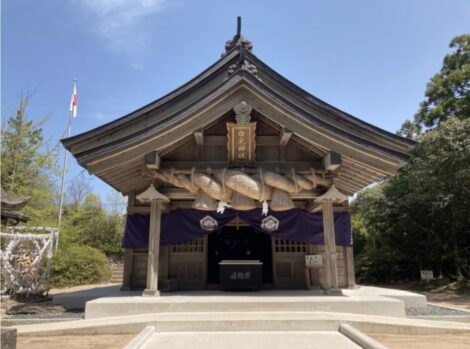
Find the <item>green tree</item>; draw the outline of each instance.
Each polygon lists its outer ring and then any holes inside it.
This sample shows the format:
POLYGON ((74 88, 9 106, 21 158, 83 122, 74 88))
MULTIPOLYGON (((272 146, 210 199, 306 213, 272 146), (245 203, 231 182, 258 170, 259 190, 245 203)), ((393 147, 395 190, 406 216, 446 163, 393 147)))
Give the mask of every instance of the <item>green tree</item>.
POLYGON ((121 246, 124 226, 124 217, 122 213, 116 212, 109 212, 105 210, 99 197, 95 194, 89 193, 86 197, 83 204, 77 208, 73 207, 66 211, 66 218, 64 222, 62 240, 63 245, 74 244, 79 244, 94 247, 107 254, 118 254, 122 252, 121 246))
POLYGON ((401 126, 400 130, 397 133, 397 134, 410 139, 417 139, 417 138, 421 133, 422 129, 421 125, 415 123, 415 122, 408 120, 406 120, 401 126))
POLYGON ((419 269, 433 269, 437 274, 456 279, 463 277, 470 278, 470 198, 470 119, 461 120, 455 117, 442 122, 438 127, 422 135, 415 149, 412 153, 410 162, 398 174, 387 180, 381 185, 360 193, 352 205, 354 234, 364 241, 356 259, 359 280, 375 282, 419 278, 419 269))
POLYGON ((425 245, 422 256, 434 254, 433 260, 438 262, 438 268, 447 269, 447 273, 455 272, 456 277, 464 275, 470 278, 470 214, 470 148, 470 118, 461 120, 455 117, 441 123, 439 127, 425 134, 420 140, 414 152, 412 160, 397 180, 407 184, 407 192, 393 199, 403 201, 411 206, 404 208, 415 215, 414 219, 420 223, 415 226, 421 228, 423 234, 430 243, 425 245))
POLYGON ((25 213, 31 216, 33 222, 39 224, 52 218, 55 214, 54 203, 55 193, 54 172, 56 158, 55 149, 45 149, 47 144, 43 136, 42 126, 47 120, 47 116, 35 123, 27 118, 26 111, 29 101, 29 95, 22 95, 16 113, 8 119, 2 128, 1 153, 1 184, 4 189, 17 195, 32 195, 32 202, 25 208, 25 213))
POLYGON ((437 274, 457 279, 463 277, 470 278, 470 193, 470 35, 462 35, 453 39, 449 46, 454 50, 445 57, 441 71, 433 77, 426 87, 426 100, 421 103, 413 121, 406 120, 398 133, 409 138, 416 139, 418 143, 411 155, 410 162, 394 176, 385 180, 380 186, 367 190, 360 194, 352 205, 354 231, 360 243, 357 255, 358 278, 367 281, 386 281, 417 278, 420 269, 433 269, 437 274))
POLYGON ((439 73, 433 76, 427 85, 425 93, 426 99, 421 103, 418 111, 415 115, 413 123, 407 119, 398 133, 406 137, 412 138, 419 134, 423 128, 431 128, 450 118, 466 119, 470 117, 470 34, 466 34, 455 37, 448 46, 454 50, 444 58, 443 65, 439 73))

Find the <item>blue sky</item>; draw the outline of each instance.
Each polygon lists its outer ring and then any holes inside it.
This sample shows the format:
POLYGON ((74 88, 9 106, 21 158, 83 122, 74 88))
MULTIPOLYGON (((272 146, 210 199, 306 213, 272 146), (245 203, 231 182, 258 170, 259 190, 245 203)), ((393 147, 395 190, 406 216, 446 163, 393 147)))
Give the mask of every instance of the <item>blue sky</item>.
MULTIPOLYGON (((413 116, 424 97, 425 84, 440 68, 450 41, 454 36, 470 32, 470 0, 399 0, 263 1, 125 0, 4 0, 2 4, 1 43, 1 98, 2 120, 13 114, 18 103, 20 92, 36 90, 30 102, 28 116, 36 121, 48 113, 51 117, 43 130, 54 146, 65 132, 73 79, 78 78, 78 117, 73 121, 72 134, 81 133, 132 111, 172 90, 192 78, 219 58, 226 41, 235 34, 236 16, 243 16, 242 34, 253 42, 256 55, 285 77, 325 101, 351 114, 392 132, 396 131, 404 120, 413 116)), ((93 177, 93 189, 105 199, 110 187, 93 177)), ((67 178, 69 182, 83 170, 72 160, 67 178)))

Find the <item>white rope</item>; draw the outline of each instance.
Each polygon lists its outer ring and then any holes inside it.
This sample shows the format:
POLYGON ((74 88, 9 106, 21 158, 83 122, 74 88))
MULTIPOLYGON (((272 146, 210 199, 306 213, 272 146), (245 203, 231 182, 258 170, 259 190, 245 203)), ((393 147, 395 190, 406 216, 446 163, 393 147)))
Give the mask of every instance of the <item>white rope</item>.
POLYGON ((195 184, 194 183, 194 179, 195 169, 194 166, 191 170, 191 176, 190 174, 191 180, 191 188, 194 188, 195 184))
POLYGON ((297 181, 296 174, 294 168, 291 168, 291 175, 294 182, 295 187, 294 188, 294 193, 296 193, 296 195, 299 191, 299 189, 297 181))
POLYGON ((259 201, 261 201, 262 195, 263 195, 265 190, 265 186, 262 170, 262 168, 259 168, 259 175, 261 183, 261 190, 259 198, 259 201))
MULTIPOLYGON (((232 207, 226 202, 227 201, 221 200, 218 203, 218 204, 216 212, 223 214, 226 208, 232 207)), ((222 174, 222 196, 225 200, 226 195, 225 178, 226 168, 224 167, 222 174)))
POLYGON ((170 183, 174 183, 174 168, 171 168, 170 173, 170 183))
MULTIPOLYGON (((262 196, 263 195, 265 190, 265 185, 262 170, 262 168, 259 168, 259 173, 261 184, 261 191, 259 200, 261 200, 262 196)), ((269 208, 268 204, 266 200, 263 200, 262 203, 262 216, 267 216, 268 212, 269 212, 269 208)))
POLYGON ((313 180, 313 185, 315 189, 317 185, 316 175, 315 171, 312 167, 311 169, 313 180))
POLYGON ((225 180, 226 168, 224 167, 222 174, 222 194, 225 199, 226 193, 225 180))

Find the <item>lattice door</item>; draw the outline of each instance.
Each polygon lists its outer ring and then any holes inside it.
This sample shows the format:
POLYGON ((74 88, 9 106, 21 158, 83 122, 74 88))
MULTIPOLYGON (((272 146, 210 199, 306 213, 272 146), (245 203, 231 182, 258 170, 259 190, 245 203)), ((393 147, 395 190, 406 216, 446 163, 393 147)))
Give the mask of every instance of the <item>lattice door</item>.
POLYGON ((277 238, 273 237, 272 250, 273 248, 273 276, 275 288, 300 289, 305 288, 305 265, 306 245, 303 243, 299 243, 285 239, 277 238))
POLYGON ((206 264, 205 266, 207 243, 207 237, 200 238, 184 243, 171 245, 170 249, 169 266, 169 277, 178 279, 178 287, 181 289, 204 289, 206 282, 206 264))

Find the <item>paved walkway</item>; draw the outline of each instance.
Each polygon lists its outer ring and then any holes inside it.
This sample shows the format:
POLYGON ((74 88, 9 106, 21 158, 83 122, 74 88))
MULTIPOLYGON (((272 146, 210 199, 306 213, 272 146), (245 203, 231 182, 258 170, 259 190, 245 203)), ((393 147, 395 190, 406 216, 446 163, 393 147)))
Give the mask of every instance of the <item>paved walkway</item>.
POLYGON ((159 348, 174 349, 200 348, 209 349, 218 349, 222 348, 227 349, 283 349, 288 348, 305 349, 309 348, 336 349, 360 349, 361 347, 356 344, 339 332, 327 331, 308 331, 304 332, 206 332, 202 334, 198 332, 156 333, 141 349, 159 348))

